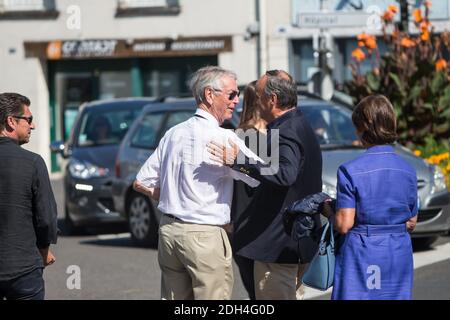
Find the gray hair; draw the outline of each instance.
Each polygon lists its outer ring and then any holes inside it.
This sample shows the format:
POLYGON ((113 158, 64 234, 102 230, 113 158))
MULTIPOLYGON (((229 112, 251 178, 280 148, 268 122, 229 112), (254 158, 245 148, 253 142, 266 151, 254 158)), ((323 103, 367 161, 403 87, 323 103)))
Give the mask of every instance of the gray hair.
POLYGON ((273 94, 277 95, 278 101, 278 106, 282 109, 286 109, 298 106, 297 105, 297 86, 294 80, 291 75, 286 72, 282 70, 271 70, 266 72, 267 80, 266 85, 264 91, 265 95, 269 96, 273 94))
POLYGON ((205 89, 209 87, 218 90, 223 90, 223 85, 222 78, 227 77, 237 80, 237 77, 235 73, 231 71, 223 69, 217 66, 208 66, 200 69, 195 72, 191 77, 189 82, 189 86, 195 99, 198 104, 206 102, 205 95, 205 89))

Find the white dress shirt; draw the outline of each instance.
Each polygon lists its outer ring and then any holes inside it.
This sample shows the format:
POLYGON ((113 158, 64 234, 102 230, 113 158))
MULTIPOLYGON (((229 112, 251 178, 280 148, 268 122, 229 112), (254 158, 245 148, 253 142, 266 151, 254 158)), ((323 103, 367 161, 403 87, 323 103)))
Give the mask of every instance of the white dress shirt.
POLYGON ((247 148, 242 140, 231 130, 221 128, 217 120, 209 113, 201 109, 197 109, 195 116, 179 124, 168 130, 160 142, 157 148, 144 164, 135 178, 146 187, 160 187, 160 198, 158 208, 161 212, 174 215, 184 221, 199 224, 224 225, 230 222, 230 209, 233 192, 233 179, 241 180, 253 187, 259 185, 258 181, 225 165, 218 165, 211 160, 206 145, 212 141, 228 145, 228 139, 232 140, 247 157, 264 162, 247 148))

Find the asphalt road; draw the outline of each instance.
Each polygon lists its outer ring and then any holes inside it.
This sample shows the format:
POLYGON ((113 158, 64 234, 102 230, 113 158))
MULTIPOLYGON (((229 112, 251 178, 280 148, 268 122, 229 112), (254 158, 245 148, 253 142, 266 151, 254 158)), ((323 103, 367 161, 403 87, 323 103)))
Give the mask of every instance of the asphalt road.
MULTIPOLYGON (((99 299, 103 300, 118 299, 160 299, 160 271, 157 260, 157 250, 153 248, 141 248, 134 246, 125 228, 115 226, 92 230, 88 234, 81 236, 60 236, 57 244, 53 248, 57 260, 55 264, 45 269, 44 275, 46 282, 46 299, 99 299)), ((414 299, 450 299, 450 237, 442 237, 428 250, 415 253, 415 262, 419 267, 415 270, 414 299)), ((235 265, 235 284, 232 298, 238 301, 247 297, 235 265)), ((62 220, 62 209, 63 197, 61 180, 57 179, 52 181, 58 204, 59 214, 62 220)), ((329 299, 329 293, 324 295, 320 292, 315 292, 307 290, 307 299, 329 299)))

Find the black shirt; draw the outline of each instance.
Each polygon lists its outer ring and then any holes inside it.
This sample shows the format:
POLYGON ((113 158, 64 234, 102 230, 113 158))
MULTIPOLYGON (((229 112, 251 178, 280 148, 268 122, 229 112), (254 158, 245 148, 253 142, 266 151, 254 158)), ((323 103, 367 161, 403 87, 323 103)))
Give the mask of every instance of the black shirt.
POLYGON ((15 139, 0 137, 0 281, 6 281, 16 278, 33 270, 44 266, 42 258, 39 252, 39 248, 46 248, 51 243, 56 243, 57 237, 57 215, 56 202, 52 191, 47 169, 44 161, 41 156, 21 148, 15 139))

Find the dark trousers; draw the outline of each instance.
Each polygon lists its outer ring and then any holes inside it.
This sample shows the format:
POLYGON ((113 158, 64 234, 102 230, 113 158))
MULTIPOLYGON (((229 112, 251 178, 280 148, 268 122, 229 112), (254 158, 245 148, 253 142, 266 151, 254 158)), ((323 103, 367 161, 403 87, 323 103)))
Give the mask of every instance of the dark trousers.
POLYGON ((249 296, 250 300, 255 300, 255 295, 254 272, 254 260, 235 254, 234 257, 237 267, 238 265, 240 275, 244 286, 249 296))
POLYGON ((45 293, 45 289, 43 275, 43 268, 37 268, 31 272, 14 279, 6 281, 0 281, 0 300, 44 300, 45 293))

